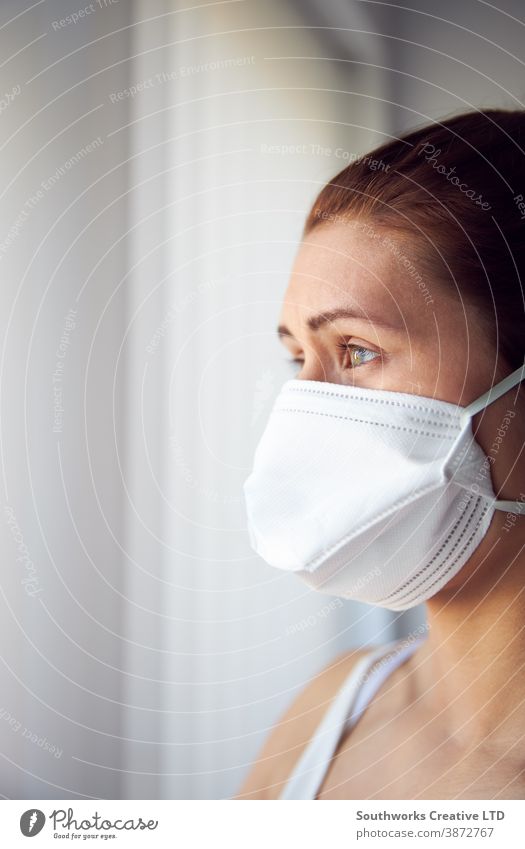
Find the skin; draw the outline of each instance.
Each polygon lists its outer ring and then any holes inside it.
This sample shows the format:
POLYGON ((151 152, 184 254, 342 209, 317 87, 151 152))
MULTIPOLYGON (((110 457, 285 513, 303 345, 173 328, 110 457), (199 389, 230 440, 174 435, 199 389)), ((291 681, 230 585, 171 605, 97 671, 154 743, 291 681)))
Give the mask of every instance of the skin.
MULTIPOLYGON (((508 799, 525 797, 525 675, 525 516, 516 517, 509 531, 507 513, 496 511, 486 536, 462 569, 440 592, 426 602, 428 635, 421 647, 386 680, 353 730, 342 738, 319 793, 320 799, 508 799)), ((385 231, 363 222, 353 220, 324 223, 305 237, 297 254, 278 323, 287 329, 280 338, 298 367, 293 377, 410 393, 467 405, 513 369, 499 357, 487 329, 486 319, 451 286, 424 278, 433 303, 427 302, 402 261, 406 255, 421 274, 416 252, 389 233, 399 251, 384 242, 385 231), (312 330, 307 319, 343 308, 359 313, 362 317, 333 319, 312 330)), ((356 651, 336 657, 301 693, 271 733, 237 797, 245 799, 277 798, 296 762, 334 696, 362 652, 356 651)), ((525 488, 524 392, 514 389, 473 418, 476 439, 488 453, 507 410, 516 412, 491 468, 493 487, 500 499, 516 500, 525 488)))

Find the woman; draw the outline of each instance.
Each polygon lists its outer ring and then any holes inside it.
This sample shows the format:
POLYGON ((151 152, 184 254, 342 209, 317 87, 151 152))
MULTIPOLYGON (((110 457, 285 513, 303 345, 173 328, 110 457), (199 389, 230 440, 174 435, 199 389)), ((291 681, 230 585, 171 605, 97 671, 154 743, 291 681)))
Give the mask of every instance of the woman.
POLYGON ((308 217, 282 308, 279 335, 299 371, 278 396, 245 487, 249 530, 253 547, 272 565, 295 572, 313 589, 402 611, 425 601, 428 626, 426 636, 338 657, 306 687, 271 734, 237 798, 398 799, 509 799, 525 797, 524 699, 525 589, 525 428, 524 403, 525 313, 521 278, 525 273, 525 113, 492 110, 461 115, 392 141, 341 171, 319 194, 308 217))

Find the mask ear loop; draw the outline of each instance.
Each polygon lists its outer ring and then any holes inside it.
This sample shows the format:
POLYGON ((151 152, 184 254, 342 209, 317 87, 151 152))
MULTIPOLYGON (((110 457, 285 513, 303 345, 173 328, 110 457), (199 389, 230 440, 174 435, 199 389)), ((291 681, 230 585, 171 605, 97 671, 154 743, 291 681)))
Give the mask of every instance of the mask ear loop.
MULTIPOLYGON (((491 388, 470 404, 463 409, 460 418, 461 425, 464 426, 474 415, 499 398, 519 383, 525 379, 525 363, 491 388)), ((508 500, 495 500, 493 503, 494 508, 500 510, 517 514, 525 514, 525 502, 508 500)))

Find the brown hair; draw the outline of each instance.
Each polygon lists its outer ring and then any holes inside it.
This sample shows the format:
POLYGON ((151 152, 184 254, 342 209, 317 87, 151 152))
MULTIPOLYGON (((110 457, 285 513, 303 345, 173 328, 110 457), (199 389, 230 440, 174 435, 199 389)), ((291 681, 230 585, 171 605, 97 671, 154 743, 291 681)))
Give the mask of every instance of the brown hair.
POLYGON ((420 266, 429 277, 453 286, 464 300, 479 305, 493 342, 511 367, 518 368, 525 360, 525 304, 522 281, 525 274, 525 111, 488 110, 463 114, 409 133, 401 138, 390 141, 345 167, 319 193, 306 220, 303 237, 317 227, 335 220, 361 219, 393 233, 411 246, 420 266))

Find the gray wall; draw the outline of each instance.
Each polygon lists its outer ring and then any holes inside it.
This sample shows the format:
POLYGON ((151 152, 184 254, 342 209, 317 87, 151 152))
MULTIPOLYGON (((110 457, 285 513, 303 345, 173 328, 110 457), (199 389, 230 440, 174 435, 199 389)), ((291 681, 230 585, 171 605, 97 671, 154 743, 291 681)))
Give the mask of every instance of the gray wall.
POLYGON ((0 210, 1 448, 3 499, 0 635, 0 794, 6 797, 227 798, 233 794, 271 725, 304 683, 334 655, 354 645, 378 643, 408 632, 422 620, 421 609, 402 616, 352 603, 336 604, 267 567, 249 551, 240 490, 274 396, 287 373, 273 330, 306 210, 321 185, 352 156, 409 127, 471 106, 522 105, 524 46, 521 3, 497 4, 507 15, 480 2, 417 3, 412 11, 376 2, 243 2, 190 7, 157 0, 121 1, 61 27, 73 4, 49 0, 26 13, 20 3, 4 2, 0 14, 4 108, 0 115, 2 182, 0 210))

